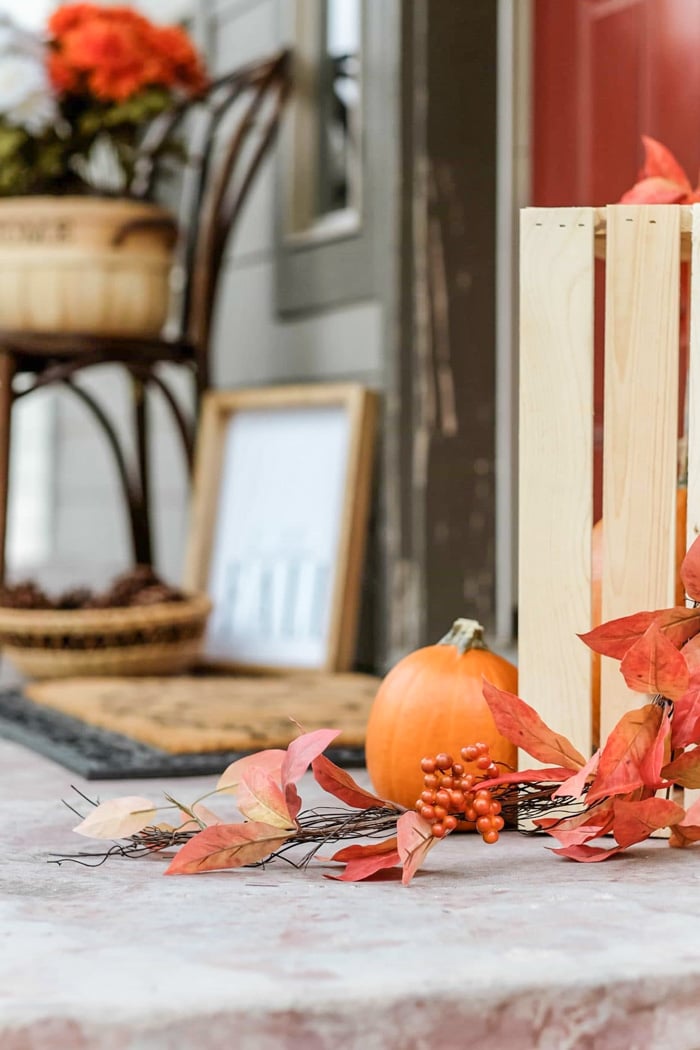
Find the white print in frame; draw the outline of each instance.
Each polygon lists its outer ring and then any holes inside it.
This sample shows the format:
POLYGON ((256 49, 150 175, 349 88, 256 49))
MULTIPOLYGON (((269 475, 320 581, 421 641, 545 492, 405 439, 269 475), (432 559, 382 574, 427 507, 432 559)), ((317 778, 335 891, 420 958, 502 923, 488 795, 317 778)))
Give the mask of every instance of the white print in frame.
POLYGON ((353 656, 362 555, 368 505, 375 398, 356 383, 330 386, 274 388, 209 395, 205 407, 195 483, 195 556, 188 558, 188 584, 204 587, 214 603, 203 648, 206 662, 243 668, 340 670, 349 667, 353 656), (219 478, 213 487, 212 472, 219 478))

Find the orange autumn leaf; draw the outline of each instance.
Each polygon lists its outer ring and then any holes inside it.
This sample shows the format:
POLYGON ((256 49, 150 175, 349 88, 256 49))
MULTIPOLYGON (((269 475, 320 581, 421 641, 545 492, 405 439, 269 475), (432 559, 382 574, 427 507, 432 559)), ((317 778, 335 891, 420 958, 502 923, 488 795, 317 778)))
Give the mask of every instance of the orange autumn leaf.
POLYGON ((687 691, 674 702, 674 709, 671 727, 671 745, 674 750, 685 747, 692 743, 700 743, 700 675, 691 675, 690 685, 687 691))
POLYGON ((684 752, 664 767, 661 772, 665 779, 672 781, 687 789, 700 789, 700 747, 696 747, 684 752))
POLYGON ((518 697, 484 680, 483 693, 499 732, 538 761, 566 767, 572 771, 580 769, 587 762, 584 758, 566 738, 556 733, 545 724, 535 710, 518 697))
POLYGON ((659 778, 663 757, 663 751, 659 755, 659 736, 662 747, 670 727, 668 716, 661 706, 650 704, 626 713, 611 732, 602 750, 597 774, 587 794, 588 803, 613 795, 626 794, 650 783, 652 778, 659 778), (650 751, 655 757, 653 765, 649 760, 650 751))
POLYGON ((577 772, 561 783, 557 789, 552 793, 552 798, 566 797, 574 799, 580 798, 588 781, 595 775, 600 761, 601 749, 597 749, 586 764, 577 772))
POLYGON ((669 842, 669 846, 676 848, 686 848, 700 840, 700 798, 693 805, 689 807, 683 819, 672 827, 669 842))
POLYGON ((620 669, 628 686, 635 691, 651 694, 658 694, 674 699, 680 697, 687 689, 689 682, 689 671, 683 655, 654 622, 627 652, 621 662, 620 669))
POLYGON ((324 790, 354 808, 363 809, 370 807, 391 805, 358 785, 349 773, 332 762, 324 755, 319 755, 312 762, 312 769, 315 779, 324 790))
POLYGON ((262 860, 281 847, 294 833, 264 823, 252 821, 240 824, 217 825, 207 828, 191 839, 182 847, 165 872, 166 875, 193 874, 208 871, 235 868, 262 860))
POLYGON ((247 755, 231 763, 221 775, 217 784, 216 792, 221 793, 228 793, 233 794, 246 772, 253 768, 262 768, 277 780, 280 778, 282 765, 285 759, 286 753, 285 749, 267 749, 254 754, 247 755))
POLYGON ((700 601, 700 535, 693 543, 688 550, 682 563, 680 571, 681 580, 686 593, 693 601, 700 601))
POLYGON ((335 862, 347 863, 348 861, 376 855, 390 853, 397 850, 397 836, 392 837, 378 842, 367 844, 356 844, 341 848, 330 859, 335 862))
POLYGON ((656 830, 676 824, 682 820, 685 811, 681 806, 671 800, 657 797, 653 797, 637 801, 615 798, 613 810, 614 814, 612 832, 619 845, 624 848, 646 839, 656 830))
POLYGON ((622 659, 631 646, 639 639, 653 622, 655 614, 651 611, 644 611, 611 620, 594 628, 588 632, 579 634, 578 637, 590 648, 597 653, 617 659, 622 659))
POLYGON ((644 204, 692 203, 698 199, 698 191, 693 189, 685 171, 668 148, 650 136, 642 135, 645 154, 644 164, 638 181, 621 198, 619 202, 629 204, 644 204))

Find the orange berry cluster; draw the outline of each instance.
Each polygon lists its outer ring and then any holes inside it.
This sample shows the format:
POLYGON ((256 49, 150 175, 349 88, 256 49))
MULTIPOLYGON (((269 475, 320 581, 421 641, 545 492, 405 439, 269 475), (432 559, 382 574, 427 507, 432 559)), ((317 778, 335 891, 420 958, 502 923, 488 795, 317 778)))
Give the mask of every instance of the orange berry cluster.
POLYGON ((421 768, 424 774, 424 789, 415 806, 418 813, 429 823, 434 837, 441 838, 456 828, 460 818, 475 824, 485 843, 491 844, 496 842, 504 825, 500 802, 493 798, 490 790, 478 786, 480 780, 494 778, 499 774, 499 768, 490 758, 488 744, 478 743, 461 749, 462 763, 453 761, 452 756, 442 753, 421 759, 421 768), (466 773, 464 763, 472 763, 476 766, 477 774, 466 773))

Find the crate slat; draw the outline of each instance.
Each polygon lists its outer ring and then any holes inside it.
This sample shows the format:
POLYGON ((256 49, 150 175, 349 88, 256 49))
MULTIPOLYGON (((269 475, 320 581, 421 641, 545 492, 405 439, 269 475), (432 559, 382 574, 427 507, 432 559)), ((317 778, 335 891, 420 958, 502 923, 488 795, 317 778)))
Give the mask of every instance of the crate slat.
POLYGON ((541 209, 525 209, 521 214, 519 513, 519 692, 554 728, 570 737, 585 753, 591 743, 591 657, 576 634, 587 629, 591 618, 591 539, 592 515, 594 295, 595 208, 541 209))
MULTIPOLYGON (((674 601, 679 325, 680 221, 678 208, 663 206, 614 206, 607 209, 603 503, 605 546, 602 581, 602 615, 604 621, 639 611, 670 606, 674 601)), ((636 704, 619 671, 619 662, 603 657, 601 667, 601 736, 604 740, 621 715, 636 704)))

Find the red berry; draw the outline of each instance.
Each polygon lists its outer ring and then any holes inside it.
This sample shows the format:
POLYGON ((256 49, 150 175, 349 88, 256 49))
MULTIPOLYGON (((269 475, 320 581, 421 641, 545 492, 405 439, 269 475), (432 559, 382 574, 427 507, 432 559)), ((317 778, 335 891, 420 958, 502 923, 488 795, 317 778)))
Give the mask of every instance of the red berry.
POLYGON ((443 777, 441 783, 441 787, 445 789, 451 789, 454 785, 454 778, 449 775, 443 777))
POLYGON ((433 821, 436 817, 435 808, 429 805, 423 804, 420 814, 423 818, 425 820, 429 822, 433 821))
POLYGON ((491 763, 490 758, 486 755, 482 755, 477 758, 476 763, 477 768, 481 770, 486 770, 490 767, 491 763))
POLYGON ((434 774, 426 774, 424 777, 424 783, 426 788, 437 788, 439 784, 439 778, 434 774))
MULTIPOLYGON (((435 766, 442 771, 451 768, 453 760, 451 756, 445 753, 440 753, 435 756, 435 766)), ((428 771, 432 772, 433 770, 428 771)))
POLYGON ((505 823, 503 818, 500 816, 491 816, 491 823, 494 830, 499 831, 503 829, 505 823))
POLYGON ((447 815, 447 808, 441 805, 437 805, 433 807, 434 816, 438 821, 442 821, 447 815))
POLYGON ((433 805, 436 801, 436 791, 426 790, 421 793, 421 801, 428 805, 433 805))
POLYGON ((488 844, 494 844, 498 841, 499 837, 498 831, 494 830, 490 830, 485 833, 482 837, 484 842, 488 844))
POLYGON ((473 807, 476 813, 480 816, 491 815, 491 805, 488 799, 476 797, 473 807))
POLYGON ((489 746, 485 743, 479 742, 473 745, 475 748, 478 756, 488 755, 489 751, 489 746))
POLYGON ((435 801, 441 806, 448 807, 450 803, 450 792, 444 789, 437 790, 435 801))
POLYGON ((469 745, 469 746, 462 748, 460 753, 462 758, 466 762, 472 762, 477 758, 479 753, 477 749, 476 745, 469 745))
POLYGON ((459 763, 453 763, 452 769, 452 773, 455 778, 458 778, 464 775, 464 766, 459 763))
POLYGON ((456 827, 458 822, 456 817, 452 815, 449 815, 444 818, 443 824, 448 831, 453 831, 456 827))
POLYGON ((435 772, 436 766, 436 761, 432 758, 426 757, 421 760, 421 769, 424 773, 431 774, 435 772))
POLYGON ((447 833, 447 829, 443 823, 434 823, 431 829, 433 837, 440 838, 444 837, 447 833))
POLYGON ((491 830, 492 830, 492 822, 490 816, 479 816, 476 822, 476 827, 479 833, 483 834, 491 830))

